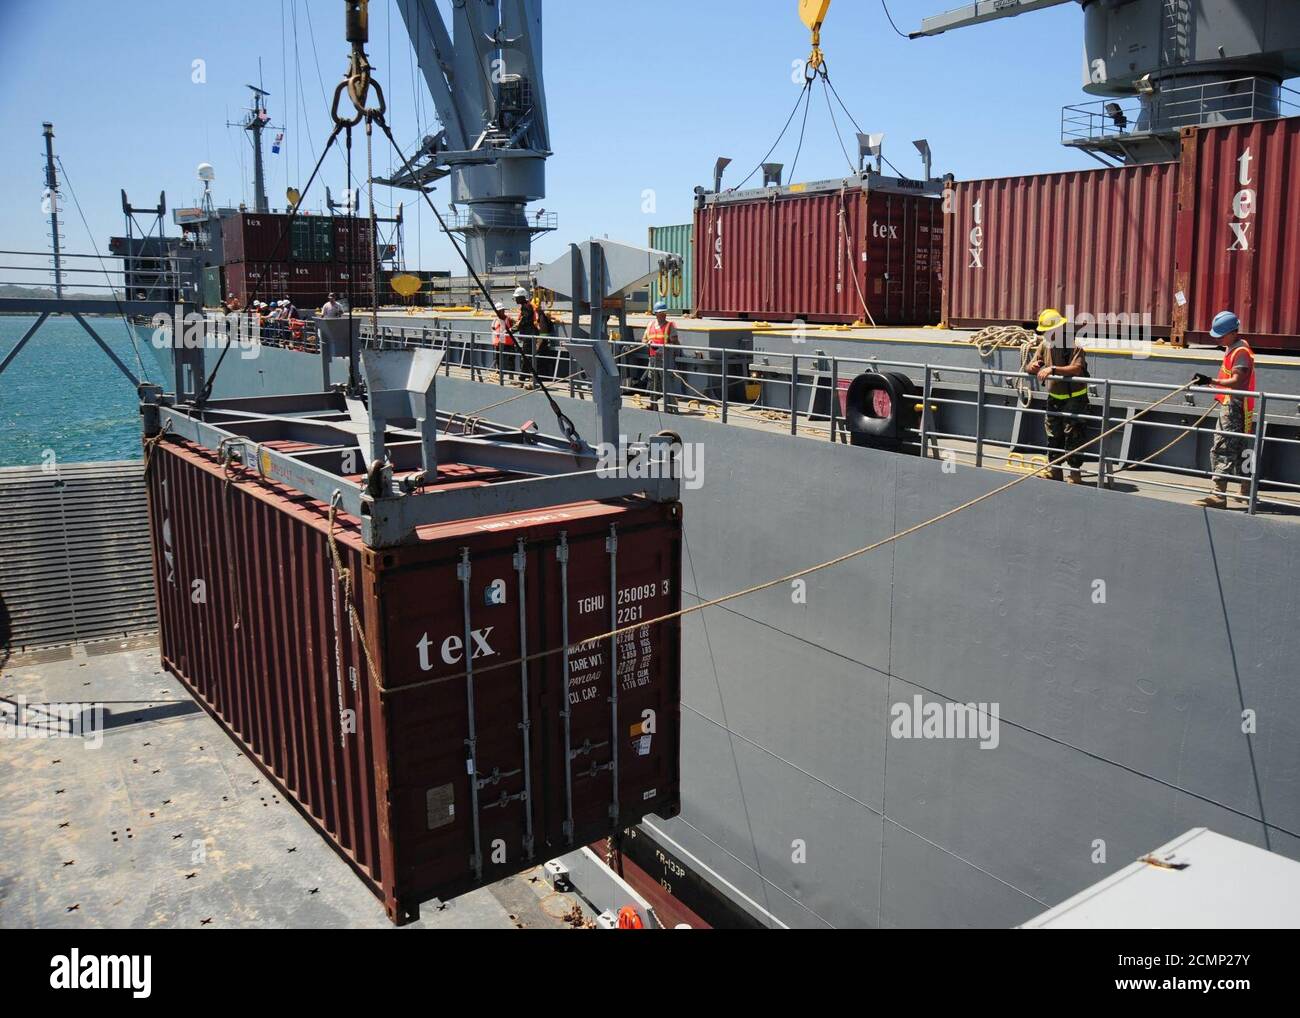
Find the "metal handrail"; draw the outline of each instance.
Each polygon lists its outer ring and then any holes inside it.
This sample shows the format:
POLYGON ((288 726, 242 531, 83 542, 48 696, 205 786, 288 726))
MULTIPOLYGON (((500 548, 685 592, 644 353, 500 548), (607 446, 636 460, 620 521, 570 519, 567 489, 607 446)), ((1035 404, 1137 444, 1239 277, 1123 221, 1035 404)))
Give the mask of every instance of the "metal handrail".
POLYGON ((1230 80, 1172 87, 1154 92, 1149 97, 1113 98, 1062 107, 1061 116, 1061 142, 1103 140, 1170 132, 1182 127, 1234 121, 1248 121, 1280 118, 1300 112, 1300 92, 1267 79, 1256 77, 1245 77, 1230 80))
MULTIPOLYGON (((839 386, 863 371, 899 370, 918 375, 921 424, 912 431, 926 456, 942 442, 975 443, 975 466, 983 466, 986 448, 1020 449, 1032 454, 1051 450, 1015 437, 1008 442, 988 434, 994 412, 1042 418, 1054 412, 1036 401, 1025 405, 1006 388, 1006 380, 1023 379, 1036 383, 1037 377, 1014 370, 897 360, 883 357, 827 355, 819 351, 787 352, 680 344, 650 365, 640 342, 619 339, 610 343, 625 380, 624 392, 661 401, 669 413, 688 401, 716 409, 723 424, 756 413, 770 416, 774 424, 788 420, 790 435, 825 435, 832 442, 845 441, 846 430, 839 411, 839 386), (974 411, 975 427, 969 434, 939 429, 936 415, 945 406, 974 411), (742 382, 761 385, 758 400, 738 400, 732 388, 742 382), (954 397, 945 379, 956 375, 969 399, 954 397), (780 389, 788 406, 764 403, 764 395, 780 389), (763 373, 775 370, 783 376, 776 380, 763 373), (818 408, 819 396, 829 405, 818 408), (651 382, 641 384, 648 371, 651 382)), ((378 341, 425 345, 447 350, 446 373, 456 367, 483 381, 492 376, 503 386, 518 367, 503 367, 489 341, 490 322, 382 329, 378 341)), ((1300 394, 1224 389, 1210 386, 1187 391, 1202 405, 1171 403, 1162 409, 1166 416, 1206 411, 1205 399, 1221 395, 1256 399, 1256 431, 1226 433, 1255 443, 1254 462, 1260 464, 1265 449, 1300 445, 1300 439, 1266 434, 1269 425, 1300 423, 1287 416, 1268 415, 1269 406, 1300 405, 1300 394)), ((1062 415, 1085 421, 1091 428, 1119 423, 1114 412, 1142 406, 1181 387, 1167 383, 1088 378, 1087 385, 1100 397, 1100 412, 1062 415)), ((1108 487, 1113 471, 1141 467, 1208 480, 1217 476, 1211 468, 1190 468, 1162 462, 1146 464, 1120 454, 1118 438, 1112 453, 1103 442, 1080 454, 1097 468, 1097 488, 1108 487)), ((540 370, 545 380, 567 384, 570 395, 586 394, 591 386, 560 346, 564 337, 550 337, 554 352, 541 360, 540 370)), ((1223 479, 1251 483, 1248 511, 1253 514, 1258 505, 1297 506, 1259 494, 1261 479, 1271 488, 1300 492, 1300 486, 1278 478, 1262 478, 1257 470, 1251 475, 1232 475, 1223 479)), ((1141 428, 1211 437, 1219 430, 1151 417, 1125 423, 1125 430, 1141 428)), ((1202 492, 1147 476, 1141 483, 1202 492)))

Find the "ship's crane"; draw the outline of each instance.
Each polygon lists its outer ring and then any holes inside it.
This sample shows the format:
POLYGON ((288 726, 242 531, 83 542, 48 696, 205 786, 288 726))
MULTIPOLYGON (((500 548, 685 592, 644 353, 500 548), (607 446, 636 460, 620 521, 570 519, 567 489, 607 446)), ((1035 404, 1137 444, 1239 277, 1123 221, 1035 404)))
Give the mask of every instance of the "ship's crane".
POLYGON ((1084 91, 1107 99, 1063 108, 1062 143, 1079 148, 1104 162, 1148 162, 1176 157, 1180 128, 1226 122, 1265 119, 1294 111, 1293 93, 1282 82, 1300 73, 1300 4, 1292 0, 980 0, 923 20, 915 39, 1072 3, 1083 7, 1084 91))
POLYGON ((450 178, 451 202, 466 209, 452 219, 451 227, 465 236, 468 255, 477 272, 528 265, 532 236, 555 228, 554 217, 526 214, 526 203, 545 197, 545 160, 551 153, 545 93, 543 85, 541 0, 456 0, 450 33, 435 0, 396 0, 443 130, 424 138, 411 171, 378 182, 425 191, 442 178, 450 178))

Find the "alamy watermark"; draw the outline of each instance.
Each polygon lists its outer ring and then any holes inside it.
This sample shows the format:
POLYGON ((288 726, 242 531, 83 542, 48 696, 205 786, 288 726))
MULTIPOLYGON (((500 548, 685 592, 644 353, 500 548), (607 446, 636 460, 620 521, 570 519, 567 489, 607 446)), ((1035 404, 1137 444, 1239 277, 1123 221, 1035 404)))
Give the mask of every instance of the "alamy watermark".
POLYGON ((927 739, 978 740, 981 748, 997 748, 1000 740, 1000 704, 993 703, 924 702, 923 697, 917 693, 911 700, 894 703, 890 711, 891 717, 890 734, 896 739, 927 739))
POLYGON ((1070 304, 1063 313, 1068 322, 1063 328, 1067 346, 1080 345, 1089 351, 1112 350, 1130 353, 1135 358, 1144 359, 1150 357, 1154 344, 1151 312, 1102 312, 1080 311, 1070 304))
POLYGON ((222 350, 228 347, 238 347, 242 359, 249 360, 257 358, 261 351, 261 325, 256 315, 191 312, 186 314, 182 306, 177 305, 172 314, 158 313, 151 318, 152 335, 151 340, 155 348, 222 350))
POLYGON ((57 703, 29 703, 23 695, 14 698, 0 700, 0 738, 33 740, 42 739, 83 739, 86 749, 96 749, 103 745, 105 708, 102 703, 61 702, 57 703))
POLYGON ((596 446, 597 458, 596 475, 603 478, 628 478, 636 480, 679 478, 686 489, 697 490, 703 486, 703 447, 701 443, 677 443, 661 446, 662 453, 652 446, 629 442, 627 436, 620 436, 618 446, 605 442, 596 446))

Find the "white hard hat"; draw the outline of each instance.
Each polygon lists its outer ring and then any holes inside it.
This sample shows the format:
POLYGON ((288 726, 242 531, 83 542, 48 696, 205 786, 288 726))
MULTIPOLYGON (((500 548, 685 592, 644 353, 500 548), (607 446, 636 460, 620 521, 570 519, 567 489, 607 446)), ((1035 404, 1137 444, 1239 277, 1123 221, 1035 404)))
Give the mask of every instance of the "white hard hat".
POLYGON ((505 305, 500 302, 494 302, 494 309, 498 311, 505 311, 505 305))
POLYGON ((518 286, 515 290, 513 295, 515 299, 522 298, 528 298, 530 295, 528 290, 522 286, 518 286))

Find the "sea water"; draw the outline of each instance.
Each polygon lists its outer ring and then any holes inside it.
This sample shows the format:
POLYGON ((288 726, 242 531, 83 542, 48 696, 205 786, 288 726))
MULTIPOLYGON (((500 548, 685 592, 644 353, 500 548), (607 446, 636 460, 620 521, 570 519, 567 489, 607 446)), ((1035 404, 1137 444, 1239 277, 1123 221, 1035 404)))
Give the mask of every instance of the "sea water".
MULTIPOLYGON (((133 459, 141 457, 140 424, 137 395, 130 381, 74 319, 65 316, 48 318, 0 377, 0 466, 37 465, 54 458, 63 463, 133 459)), ((87 317, 89 323, 138 378, 157 381, 161 374, 146 337, 137 339, 138 357, 126 324, 119 318, 87 317)), ((28 316, 0 316, 0 360, 7 356, 36 319, 28 316)))

